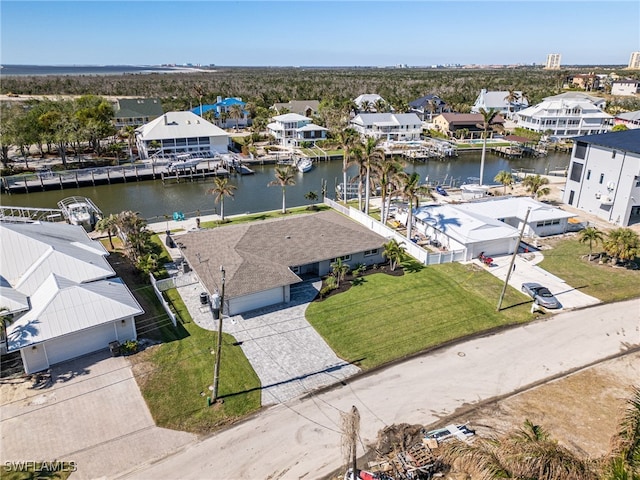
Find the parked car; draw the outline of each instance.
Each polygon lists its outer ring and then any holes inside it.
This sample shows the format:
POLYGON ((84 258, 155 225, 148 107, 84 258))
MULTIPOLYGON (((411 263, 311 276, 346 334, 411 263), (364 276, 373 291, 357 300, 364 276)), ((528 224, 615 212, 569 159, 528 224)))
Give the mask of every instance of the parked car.
POLYGON ((546 308, 553 309, 557 309, 562 307, 560 303, 550 291, 545 287, 537 283, 531 283, 522 283, 522 292, 523 292, 533 298, 535 303, 546 308))

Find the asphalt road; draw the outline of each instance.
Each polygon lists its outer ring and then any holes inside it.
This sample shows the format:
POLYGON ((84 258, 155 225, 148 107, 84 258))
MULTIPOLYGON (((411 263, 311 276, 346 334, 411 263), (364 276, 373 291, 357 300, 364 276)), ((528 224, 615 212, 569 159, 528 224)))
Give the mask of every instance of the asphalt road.
POLYGON ((361 438, 365 444, 373 443, 379 430, 385 426, 404 422, 428 425, 450 415, 461 407, 511 393, 562 374, 640 347, 640 299, 561 313, 548 319, 489 336, 447 347, 369 375, 347 381, 345 385, 312 397, 275 406, 240 424, 212 436, 156 463, 141 466, 123 477, 141 479, 199 479, 204 478, 237 479, 319 478, 327 475, 342 464, 340 445, 340 412, 357 405, 361 416, 361 438))

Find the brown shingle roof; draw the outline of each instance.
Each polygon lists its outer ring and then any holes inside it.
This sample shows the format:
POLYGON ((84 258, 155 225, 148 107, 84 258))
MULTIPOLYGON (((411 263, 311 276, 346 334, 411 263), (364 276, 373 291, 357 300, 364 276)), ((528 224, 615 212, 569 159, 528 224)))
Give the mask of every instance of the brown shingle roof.
POLYGON ((220 265, 224 266, 226 275, 225 296, 233 298, 299 282, 299 278, 288 267, 313 263, 372 249, 380 248, 387 240, 345 216, 334 211, 327 211, 318 213, 250 223, 188 233, 178 239, 184 245, 183 254, 210 292, 220 288, 220 265))

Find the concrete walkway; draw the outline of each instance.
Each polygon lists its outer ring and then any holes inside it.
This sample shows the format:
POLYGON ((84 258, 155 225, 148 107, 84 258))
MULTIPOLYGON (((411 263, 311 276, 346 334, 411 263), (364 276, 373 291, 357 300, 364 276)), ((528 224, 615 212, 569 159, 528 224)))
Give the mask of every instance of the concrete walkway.
MULTIPOLYGON (((285 402, 325 386, 339 382, 359 372, 359 368, 337 357, 324 340, 307 321, 304 313, 310 301, 314 299, 321 285, 320 280, 312 283, 306 282, 292 286, 290 302, 247 312, 243 314, 224 318, 223 323, 223 331, 233 336, 239 344, 260 379, 262 387, 262 406, 285 402)), ((196 324, 208 330, 217 331, 217 323, 209 306, 200 304, 200 293, 205 290, 199 282, 182 287, 178 287, 178 291, 196 324)))

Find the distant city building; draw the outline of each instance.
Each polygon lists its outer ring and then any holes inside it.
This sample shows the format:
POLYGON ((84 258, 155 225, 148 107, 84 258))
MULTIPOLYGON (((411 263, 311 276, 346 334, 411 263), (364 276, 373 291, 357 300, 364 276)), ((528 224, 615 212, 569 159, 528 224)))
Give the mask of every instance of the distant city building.
POLYGON ((628 68, 631 69, 640 69, 640 52, 632 52, 630 58, 628 68))
POLYGON ((557 53, 547 54, 547 59, 545 68, 548 69, 559 69, 561 65, 561 54, 557 53))
POLYGON ((612 223, 622 226, 628 226, 640 222, 640 149, 640 129, 633 129, 625 131, 579 137, 574 139, 574 146, 568 176, 563 195, 563 202, 612 223))

